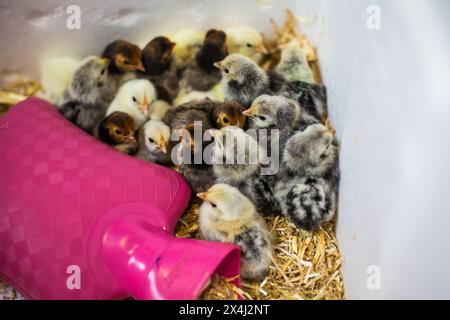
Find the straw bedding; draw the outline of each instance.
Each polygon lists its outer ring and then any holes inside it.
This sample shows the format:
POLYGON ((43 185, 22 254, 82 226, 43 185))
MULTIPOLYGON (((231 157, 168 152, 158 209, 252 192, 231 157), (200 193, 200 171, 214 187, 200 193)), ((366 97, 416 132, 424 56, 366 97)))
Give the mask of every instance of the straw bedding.
MULTIPOLYGON (((202 295, 201 299, 237 299, 241 296, 246 299, 293 299, 297 300, 310 299, 344 299, 344 287, 341 269, 341 257, 335 234, 335 222, 330 222, 319 230, 312 233, 297 229, 284 216, 275 216, 266 218, 267 225, 273 238, 273 262, 268 276, 260 283, 247 282, 243 281, 240 289, 225 279, 215 275, 202 295)), ((278 45, 289 42, 293 37, 298 38, 307 49, 307 56, 317 81, 321 82, 319 66, 315 48, 310 44, 308 40, 299 30, 296 17, 288 10, 286 23, 280 28, 273 21, 276 37, 272 39, 267 38, 266 43, 271 53, 270 58, 262 65, 268 69, 279 61, 279 52, 278 45)), ((0 117, 4 114, 10 107, 29 96, 33 95, 41 88, 37 82, 21 78, 7 85, 2 85, 0 89, 0 117)), ((176 237, 200 238, 198 230, 198 204, 192 204, 178 223, 176 230, 176 237)), ((0 280, 0 300, 22 299, 21 295, 0 280)))

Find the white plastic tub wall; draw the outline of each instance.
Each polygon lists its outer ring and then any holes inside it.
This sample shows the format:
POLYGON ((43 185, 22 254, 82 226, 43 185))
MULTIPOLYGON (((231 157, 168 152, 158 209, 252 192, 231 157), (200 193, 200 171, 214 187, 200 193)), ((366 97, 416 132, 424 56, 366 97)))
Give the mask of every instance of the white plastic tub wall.
POLYGON ((146 0, 132 1, 77 1, 81 8, 81 30, 67 30, 65 9, 74 1, 19 1, 7 0, 0 5, 1 36, 0 65, 2 71, 17 71, 36 76, 38 60, 47 55, 65 55, 82 56, 99 52, 108 41, 122 37, 143 44, 153 36, 189 27, 224 27, 236 24, 248 24, 270 32, 269 16, 283 22, 285 8, 291 8, 297 15, 305 17, 314 23, 303 28, 318 46, 324 79, 329 91, 329 110, 342 144, 341 153, 342 174, 338 226, 338 235, 342 251, 346 292, 347 298, 362 299, 395 298, 450 298, 450 231, 450 135, 449 26, 450 3, 445 0, 386 1, 336 0, 293 1, 248 0, 216 1, 185 0, 175 1, 146 0), (369 16, 366 8, 375 4, 381 11, 381 30, 368 30, 366 23, 369 16))

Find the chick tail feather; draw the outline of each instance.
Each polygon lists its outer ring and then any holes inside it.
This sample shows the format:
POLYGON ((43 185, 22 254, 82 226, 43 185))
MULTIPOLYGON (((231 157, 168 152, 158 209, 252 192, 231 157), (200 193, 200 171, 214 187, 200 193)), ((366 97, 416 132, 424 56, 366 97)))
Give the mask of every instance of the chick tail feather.
POLYGON ((298 184, 293 186, 287 194, 283 210, 283 214, 289 218, 297 227, 310 231, 318 229, 323 222, 328 221, 333 213, 330 209, 330 203, 327 201, 325 191, 322 186, 313 182, 307 181, 303 184, 298 184))

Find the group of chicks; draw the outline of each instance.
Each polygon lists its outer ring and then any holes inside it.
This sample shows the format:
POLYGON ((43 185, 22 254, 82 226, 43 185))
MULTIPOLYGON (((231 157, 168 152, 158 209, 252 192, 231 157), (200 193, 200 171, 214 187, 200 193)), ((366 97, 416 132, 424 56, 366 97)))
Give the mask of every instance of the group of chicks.
POLYGON ((324 86, 315 82, 303 48, 298 41, 293 40, 281 48, 281 59, 275 70, 265 71, 258 64, 267 52, 260 33, 249 27, 239 27, 223 31, 212 29, 205 34, 186 30, 171 38, 160 36, 151 40, 143 49, 125 40, 117 40, 106 46, 101 57, 89 57, 73 72, 69 85, 57 100, 59 110, 67 119, 117 150, 160 165, 176 166, 190 184, 194 193, 203 201, 200 207, 199 225, 202 236, 207 240, 235 243, 241 247, 241 276, 251 280, 262 280, 267 274, 271 260, 271 240, 262 215, 282 213, 301 229, 313 230, 333 218, 336 208, 339 175, 338 162, 338 144, 332 129, 324 120, 327 113, 326 91, 324 86), (243 130, 276 130, 278 140, 268 144, 279 148, 279 171, 270 175, 260 175, 260 170, 269 164, 259 155, 256 162, 233 163, 224 161, 211 164, 204 162, 202 150, 208 145, 212 145, 213 155, 224 160, 235 155, 236 142, 242 142, 245 154, 257 151, 261 156, 262 141, 243 130), (211 134, 212 140, 198 142, 194 137, 196 129, 211 134), (194 157, 200 157, 200 162, 174 161, 184 156, 182 150, 187 150, 194 157), (177 130, 184 130, 178 141, 173 141, 172 134, 177 130))

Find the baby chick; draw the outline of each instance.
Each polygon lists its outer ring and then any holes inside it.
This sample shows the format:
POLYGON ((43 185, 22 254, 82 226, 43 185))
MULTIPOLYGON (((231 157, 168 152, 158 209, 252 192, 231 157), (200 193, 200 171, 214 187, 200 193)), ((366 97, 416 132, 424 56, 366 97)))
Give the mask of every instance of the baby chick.
POLYGON ((84 62, 71 57, 51 57, 53 58, 48 58, 42 61, 40 67, 40 82, 42 86, 42 91, 40 96, 58 106, 62 101, 64 92, 69 86, 76 71, 84 62))
POLYGON ((201 31, 193 29, 183 29, 170 37, 169 39, 177 44, 173 51, 175 60, 178 65, 184 63, 192 57, 195 56, 196 52, 201 48, 205 35, 205 33, 201 31))
POLYGON ((264 221, 258 214, 254 206, 251 201, 235 188, 226 184, 216 184, 206 191, 196 195, 204 201, 200 208, 199 215, 199 227, 203 238, 210 241, 233 243, 240 246, 241 252, 241 274, 242 278, 253 281, 262 281, 268 273, 271 260, 271 255, 272 249, 270 236, 264 221))
POLYGON ((212 167, 204 161, 203 154, 203 150, 207 147, 210 142, 203 139, 204 134, 206 130, 197 126, 193 122, 185 127, 177 129, 179 133, 181 129, 182 134, 180 138, 181 142, 174 147, 174 151, 171 156, 176 158, 175 163, 178 164, 180 173, 185 177, 192 189, 194 194, 205 191, 214 184, 214 175, 212 167), (200 133, 202 139, 198 140, 195 135, 196 130, 200 133))
POLYGON ((115 98, 110 105, 106 113, 108 115, 117 111, 121 111, 130 115, 134 120, 137 126, 139 127, 148 120, 149 107, 156 99, 156 91, 151 82, 145 79, 135 79, 126 82, 121 86, 115 98))
POLYGON ((109 62, 107 59, 103 59, 96 57, 91 57, 77 69, 72 79, 70 86, 64 92, 62 101, 58 108, 61 113, 69 120, 87 132, 92 134, 96 126, 105 116, 106 109, 113 98, 115 93, 115 87, 108 75, 107 67, 109 62))
POLYGON ((150 120, 145 123, 143 127, 140 128, 138 136, 139 146, 139 150, 137 156, 138 158, 163 165, 171 165, 170 153, 168 151, 170 140, 170 128, 165 124, 161 121, 157 120, 150 120))
POLYGON ((175 62, 173 60, 173 48, 175 47, 175 43, 170 41, 168 38, 160 36, 151 40, 145 47, 142 52, 142 58, 145 68, 147 77, 155 86, 159 99, 162 99, 170 103, 177 96, 179 89, 177 70, 175 62))
POLYGON ((306 53, 296 38, 291 41, 282 48, 281 55, 281 59, 279 63, 276 68, 276 72, 283 76, 286 80, 290 82, 295 81, 302 81, 310 83, 315 83, 315 81, 312 70, 309 65, 306 57, 306 53))
MULTIPOLYGON (((214 138, 213 151, 213 168, 217 183, 226 183, 236 187, 246 189, 248 180, 253 176, 258 174, 260 159, 263 153, 256 139, 250 135, 245 133, 241 128, 230 126, 219 130, 213 130, 211 133, 214 138)), ((249 195, 249 190, 240 190, 247 195, 249 195)))
POLYGON ((245 116, 243 113, 245 108, 237 102, 231 101, 229 102, 222 103, 215 107, 212 113, 212 118, 211 120, 215 123, 215 127, 220 129, 229 126, 233 126, 241 128, 245 126, 246 122, 245 116))
POLYGON ((208 91, 221 81, 221 73, 214 67, 214 63, 223 60, 228 54, 226 43, 226 35, 223 31, 212 29, 207 32, 201 48, 196 54, 194 58, 190 59, 180 70, 180 86, 187 89, 189 91, 193 90, 198 91, 208 91))
POLYGON ((164 122, 169 123, 172 129, 181 128, 194 121, 203 121, 206 130, 214 127, 219 129, 228 126, 244 127, 245 123, 245 118, 243 114, 243 108, 238 102, 227 102, 223 103, 207 99, 193 101, 183 104, 169 110, 169 111, 163 119, 164 122))
POLYGON ((272 94, 281 90, 284 84, 284 80, 274 73, 267 73, 252 60, 240 54, 231 54, 221 61, 214 64, 221 72, 223 77, 225 98, 226 101, 236 101, 240 103, 246 108, 250 106, 254 99, 263 94, 272 94))
POLYGON ((282 149, 286 141, 295 131, 299 125, 301 117, 301 112, 300 107, 296 101, 280 96, 261 95, 253 101, 251 107, 243 112, 245 116, 250 117, 250 127, 258 129, 279 129, 279 147, 282 149))
POLYGON ((202 129, 205 131, 209 129, 213 128, 213 123, 210 116, 219 103, 209 100, 204 100, 202 101, 195 101, 183 104, 174 108, 170 108, 164 117, 162 121, 168 125, 172 130, 181 129, 185 128, 196 121, 202 122, 202 129))
POLYGON ((221 130, 215 130, 211 133, 214 138, 213 149, 213 168, 217 183, 226 183, 237 188, 246 196, 252 200, 257 209, 258 213, 265 215, 269 215, 280 212, 277 202, 274 195, 274 188, 276 181, 276 175, 261 175, 261 169, 268 164, 262 149, 255 137, 245 133, 242 129, 234 127, 227 127, 221 130))
POLYGON ((145 72, 145 69, 142 63, 142 53, 140 48, 136 45, 127 41, 123 40, 117 40, 107 45, 103 52, 102 57, 110 59, 111 63, 109 67, 110 74, 121 74, 129 72, 140 71, 145 72))
POLYGON ((284 152, 283 161, 284 169, 279 175, 279 179, 275 186, 275 195, 280 205, 283 214, 291 219, 296 226, 308 230, 318 229, 323 223, 331 220, 336 212, 339 175, 338 144, 331 129, 321 124, 316 124, 308 127, 303 131, 299 131, 288 140, 284 152))
POLYGON ((256 30, 248 26, 238 26, 232 28, 226 29, 225 32, 227 35, 227 45, 230 53, 238 53, 248 57, 257 63, 260 62, 264 55, 269 54, 263 43, 263 39, 261 34, 256 30))
POLYGON ((97 129, 95 136, 102 141, 110 145, 117 150, 127 154, 132 154, 136 153, 138 146, 135 138, 136 126, 134 120, 128 114, 121 112, 113 112, 100 123, 97 129))

